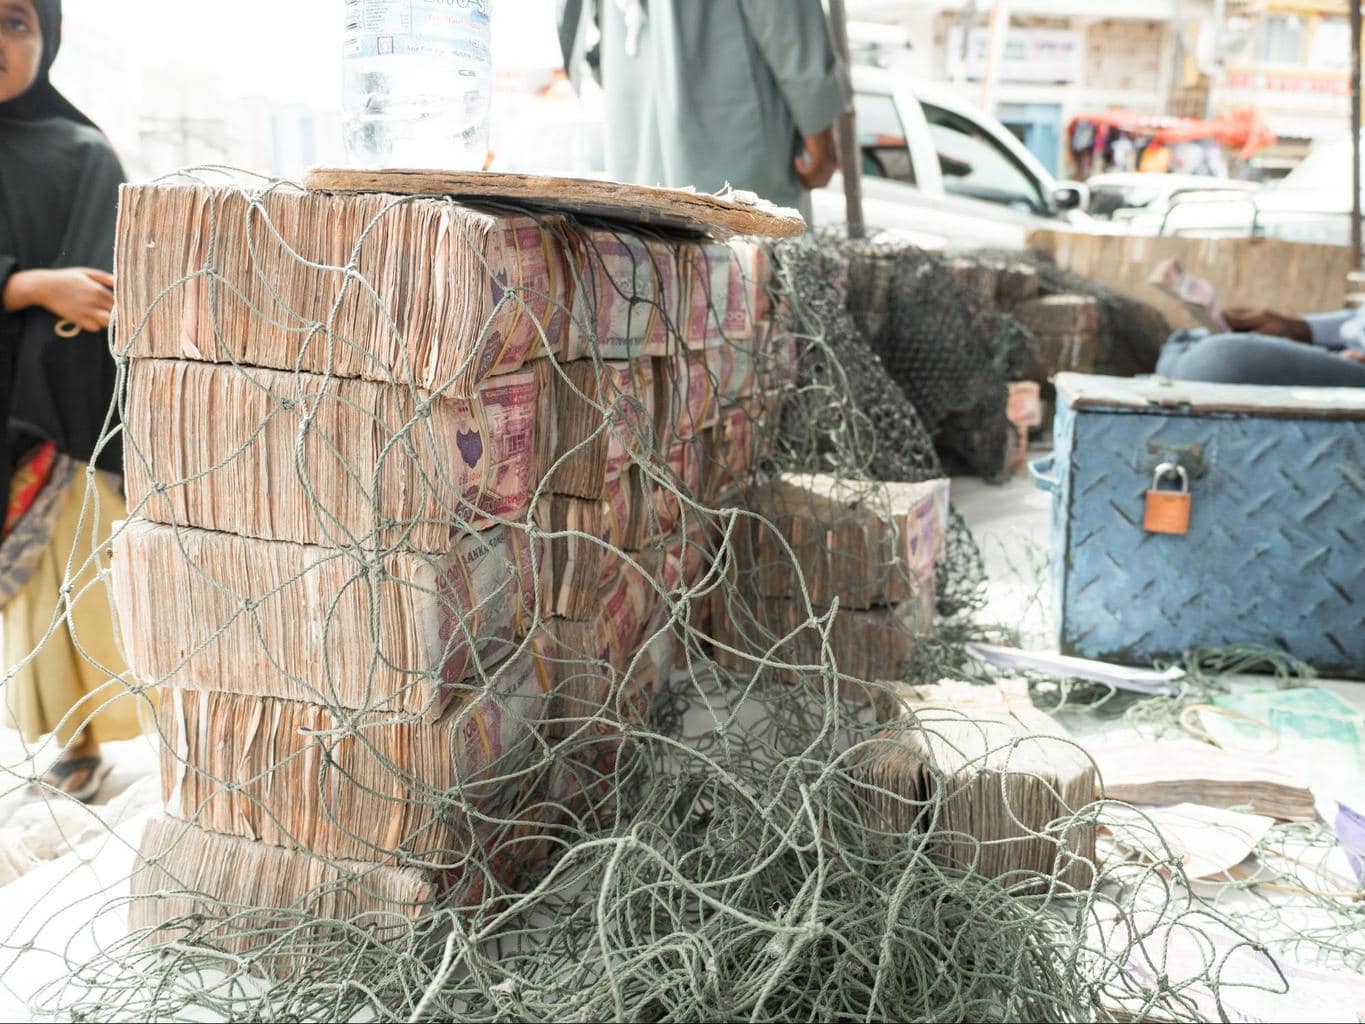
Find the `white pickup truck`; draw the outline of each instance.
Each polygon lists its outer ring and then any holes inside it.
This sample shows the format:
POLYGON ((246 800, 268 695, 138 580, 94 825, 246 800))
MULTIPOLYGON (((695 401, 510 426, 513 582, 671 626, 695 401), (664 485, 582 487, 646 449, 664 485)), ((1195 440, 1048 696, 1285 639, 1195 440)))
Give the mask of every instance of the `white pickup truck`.
POLYGON ((1157 223, 1147 228, 1154 233, 1206 237, 1269 237, 1293 242, 1345 246, 1351 242, 1352 201, 1351 146, 1349 138, 1319 142, 1302 163, 1283 179, 1255 190, 1229 193, 1225 191, 1188 190, 1173 199, 1157 223))
MULTIPOLYGON (((1055 180, 1041 164, 1000 122, 965 100, 957 88, 915 81, 897 72, 876 68, 853 68, 858 137, 861 149, 864 220, 869 229, 880 229, 925 246, 937 248, 992 247, 1021 249, 1030 230, 1088 223, 1085 185, 1055 180)), ((815 223, 822 228, 846 221, 843 181, 838 176, 814 196, 815 223)))

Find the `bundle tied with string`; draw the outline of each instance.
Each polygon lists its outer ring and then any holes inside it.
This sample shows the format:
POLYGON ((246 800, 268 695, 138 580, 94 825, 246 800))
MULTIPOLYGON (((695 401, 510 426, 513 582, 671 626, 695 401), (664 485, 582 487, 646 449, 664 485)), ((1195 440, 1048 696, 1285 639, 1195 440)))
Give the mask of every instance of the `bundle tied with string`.
POLYGON ((999 310, 981 289, 998 290, 1004 275, 993 266, 970 264, 973 273, 964 275, 962 261, 902 244, 858 241, 834 242, 848 266, 848 304, 868 341, 932 435, 939 456, 950 470, 999 479, 1012 441, 1006 412, 1009 381, 1022 379, 1037 360, 1037 340, 1021 324, 999 310))
MULTIPOLYGON (((782 638, 783 662, 820 667, 827 648, 843 677, 842 688, 856 698, 871 694, 875 705, 885 696, 863 685, 866 680, 897 679, 906 673, 920 639, 932 632, 935 606, 935 570, 942 557, 949 523, 948 481, 940 479, 918 483, 876 484, 817 474, 780 474, 749 489, 744 498, 757 515, 738 526, 726 568, 729 587, 712 592, 711 610, 717 662, 739 672, 749 666, 748 650, 771 648, 774 638, 782 638)), ((799 681, 800 669, 781 668, 781 677, 799 681)))
POLYGON ((864 751, 857 771, 870 783, 888 832, 923 830, 932 835, 935 855, 1011 886, 1029 888, 1061 886, 1085 890, 1095 879, 1096 827, 1081 816, 1100 792, 1096 765, 1068 736, 1059 724, 1034 708, 1023 681, 987 687, 951 682, 897 691, 902 716, 914 720, 914 728, 892 727, 874 739, 864 751))
MULTIPOLYGON (((680 234, 491 202, 227 185, 192 179, 125 190, 119 236, 118 357, 123 371, 130 519, 113 531, 113 587, 131 672, 117 684, 150 693, 156 708, 164 814, 144 829, 132 873, 100 897, 97 947, 65 949, 62 975, 32 996, 36 1012, 69 1019, 849 1019, 1080 1018, 1118 989, 1144 1014, 1191 1017, 1169 984, 1132 982, 1127 964, 1189 907, 1170 894, 1150 922, 1137 916, 1120 868, 1058 883, 1070 860, 1038 856, 1040 837, 1078 853, 1094 814, 1066 799, 1009 804, 1022 827, 988 835, 949 811, 954 791, 910 773, 868 774, 879 752, 924 728, 899 702, 901 679, 860 676, 846 622, 917 608, 914 629, 890 627, 908 654, 900 677, 932 681, 966 670, 951 639, 981 596, 980 556, 944 500, 933 439, 849 314, 843 254, 808 239, 769 245, 680 234), (1084 925, 1101 899, 1122 925, 1097 938, 1084 925)), ((1016 759, 1008 766, 1045 790, 1057 773, 1016 759)), ((26 957, 31 939, 16 927, 3 948, 26 957)))
MULTIPOLYGON (((887 291, 877 291, 871 282, 882 281, 889 290, 890 274, 862 276, 870 267, 891 268, 892 263, 854 258, 858 252, 882 252, 873 242, 846 243, 824 236, 783 242, 776 247, 777 277, 783 300, 779 311, 789 331, 808 340, 802 347, 797 388, 787 395, 775 439, 776 461, 787 469, 871 482, 920 483, 948 475, 935 443, 934 422, 921 415, 914 395, 910 396, 869 339, 880 320, 873 311, 886 308, 887 291)), ((961 516, 951 511, 942 554, 934 570, 937 611, 944 617, 962 616, 980 609, 984 601, 984 570, 979 550, 961 516)), ((943 388, 956 388, 958 383, 929 378, 943 388)))
MULTIPOLYGON (((263 907, 295 908, 301 877, 323 883, 312 863, 373 863, 385 884, 398 885, 392 870, 416 870, 437 904, 486 912, 527 866, 546 862, 551 829, 619 802, 632 739, 669 683, 680 639, 671 607, 709 571, 713 536, 703 506, 749 477, 761 440, 754 426, 794 374, 793 339, 769 326, 766 253, 757 243, 679 238, 421 199, 168 185, 126 189, 119 234, 120 306, 127 324, 128 495, 138 514, 116 536, 116 594, 134 674, 159 687, 166 810, 193 828, 153 827, 142 850, 157 867, 134 878, 134 891, 151 897, 180 869, 212 904, 247 903, 246 879, 263 907), (282 871, 204 873, 201 861, 220 835, 236 861, 283 862, 282 871)), ((132 925, 174 934, 164 904, 150 898, 133 903, 132 925)), ((259 947, 243 934, 230 947, 249 954, 259 947)))
POLYGON ((1087 330, 1095 331, 1094 350, 1090 360, 1093 373, 1127 377, 1154 372, 1160 349, 1172 332, 1172 325, 1155 306, 1114 290, 1082 275, 1062 269, 1047 253, 1032 251, 1023 253, 992 250, 984 250, 973 254, 973 261, 1006 263, 1017 272, 1034 275, 1037 292, 1017 297, 1001 293, 997 297, 998 307, 1007 312, 1014 310, 1023 300, 1037 298, 1066 298, 1083 308, 1076 300, 1086 297, 1099 305, 1098 323, 1092 312, 1082 312, 1087 330))

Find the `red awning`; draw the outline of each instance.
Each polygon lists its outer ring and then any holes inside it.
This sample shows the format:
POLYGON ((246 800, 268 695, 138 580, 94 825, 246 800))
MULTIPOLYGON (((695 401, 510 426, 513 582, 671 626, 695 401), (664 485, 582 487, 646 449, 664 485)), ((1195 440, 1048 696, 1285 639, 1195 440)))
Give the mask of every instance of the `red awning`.
POLYGON ((1278 139, 1258 110, 1244 109, 1212 119, 1182 118, 1144 114, 1127 110, 1112 110, 1101 114, 1083 115, 1073 120, 1072 127, 1079 121, 1118 130, 1134 136, 1150 137, 1165 145, 1213 139, 1222 147, 1238 150, 1243 159, 1275 143, 1278 139))

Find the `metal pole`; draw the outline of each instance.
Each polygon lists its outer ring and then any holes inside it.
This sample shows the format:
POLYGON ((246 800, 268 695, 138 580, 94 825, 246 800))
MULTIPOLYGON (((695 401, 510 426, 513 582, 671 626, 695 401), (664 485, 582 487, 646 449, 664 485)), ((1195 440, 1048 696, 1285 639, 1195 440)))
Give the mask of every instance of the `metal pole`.
MULTIPOLYGON (((1215 0, 1214 7, 1214 45, 1212 74, 1221 76, 1224 64, 1222 44, 1226 34, 1227 17, 1226 0, 1215 0)), ((1213 80, 1211 80, 1205 99, 1204 117, 1209 118, 1213 117, 1213 80)))
POLYGON ((957 15, 957 23, 961 33, 961 38, 957 55, 956 70, 952 77, 953 84, 959 87, 964 86, 968 80, 968 68, 972 50, 971 39, 977 17, 977 0, 967 0, 957 15))
POLYGON ((1362 244, 1362 222, 1361 195, 1362 173, 1360 144, 1361 140, 1361 93, 1362 23, 1361 0, 1352 0, 1350 5, 1352 46, 1351 66, 1352 168, 1352 234, 1353 262, 1358 270, 1361 266, 1362 244))
POLYGON ((982 107, 990 114, 994 113, 996 87, 998 82, 1003 61, 1010 20, 1008 0, 995 0, 989 23, 989 37, 985 69, 983 75, 982 107))
MULTIPOLYGON (((851 102, 838 121, 837 138, 841 173, 845 191, 848 234, 851 239, 860 239, 866 235, 862 209, 861 162, 856 132, 855 113, 851 102)), ((845 4, 844 0, 829 0, 829 13, 836 52, 846 67, 851 67, 845 4)))

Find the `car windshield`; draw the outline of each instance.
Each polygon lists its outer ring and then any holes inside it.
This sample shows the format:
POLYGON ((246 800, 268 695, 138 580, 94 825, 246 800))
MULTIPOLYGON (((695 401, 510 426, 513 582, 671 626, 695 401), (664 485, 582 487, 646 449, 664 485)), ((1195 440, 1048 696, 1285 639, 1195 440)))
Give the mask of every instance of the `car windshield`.
POLYGON ((1095 216, 1106 217, 1121 209, 1141 209, 1150 206, 1159 199, 1161 192, 1156 186, 1146 185, 1120 184, 1107 184, 1091 185, 1088 212, 1095 216))
POLYGON ((1046 215, 1049 211, 1038 184, 1025 170, 1022 165, 979 125, 956 113, 928 104, 922 106, 940 163, 945 189, 948 193, 1000 204, 1038 215, 1046 215))

